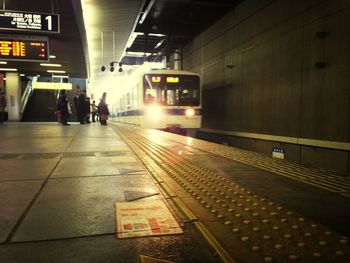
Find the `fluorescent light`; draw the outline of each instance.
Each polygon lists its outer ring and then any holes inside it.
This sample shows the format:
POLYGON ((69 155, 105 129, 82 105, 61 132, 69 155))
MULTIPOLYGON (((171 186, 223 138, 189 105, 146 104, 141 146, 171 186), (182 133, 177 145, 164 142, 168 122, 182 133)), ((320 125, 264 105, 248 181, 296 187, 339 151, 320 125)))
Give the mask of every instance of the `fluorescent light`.
POLYGON ((57 64, 45 63, 40 63, 41 66, 52 67, 61 67, 62 65, 61 64, 57 64))
POLYGON ((47 70, 48 73, 66 73, 66 71, 62 70, 47 70))
POLYGON ((139 57, 148 56, 152 55, 152 53, 144 52, 136 52, 128 51, 127 53, 126 51, 126 56, 132 56, 139 57))
POLYGON ((7 62, 5 61, 0 61, 0 64, 7 64, 7 62))
POLYGON ((26 75, 24 74, 20 74, 21 77, 22 75, 22 77, 26 75))
POLYGON ((6 77, 4 77, 3 80, 6 80, 6 77))
POLYGON ((53 78, 69 78, 69 76, 67 75, 52 75, 53 78))
POLYGON ((160 37, 164 37, 167 35, 163 34, 149 33, 148 36, 155 36, 160 37))
POLYGON ((57 57, 54 55, 50 55, 49 58, 53 58, 53 59, 57 57))
POLYGON ((138 23, 141 24, 143 23, 146 18, 152 7, 155 2, 155 0, 151 0, 149 4, 143 14, 138 23))
POLYGON ((17 69, 15 68, 0 68, 0 71, 17 71, 17 69))
POLYGON ((159 43, 158 41, 157 45, 153 48, 156 49, 160 46, 162 45, 165 40, 164 38, 163 41, 162 39, 159 43))
POLYGON ((132 32, 134 33, 131 33, 127 42, 126 47, 126 48, 130 48, 132 45, 134 41, 137 37, 139 35, 144 35, 144 33, 136 32, 132 32))

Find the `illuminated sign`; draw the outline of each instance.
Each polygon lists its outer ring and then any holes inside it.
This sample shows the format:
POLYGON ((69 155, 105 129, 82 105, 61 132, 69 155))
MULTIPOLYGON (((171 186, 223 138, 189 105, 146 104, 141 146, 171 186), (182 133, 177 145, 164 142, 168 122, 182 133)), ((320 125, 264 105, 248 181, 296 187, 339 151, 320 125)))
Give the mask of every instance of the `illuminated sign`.
POLYGON ((33 89, 51 90, 72 90, 72 83, 64 83, 46 82, 35 82, 33 85, 33 89))
POLYGON ((159 83, 161 81, 161 77, 157 76, 152 76, 152 82, 159 83))
POLYGON ((60 32, 59 21, 59 14, 53 14, 37 13, 18 11, 0 10, 0 29, 5 30, 33 31, 39 32, 58 33, 60 32))
POLYGON ((177 77, 167 77, 166 80, 167 83, 178 83, 179 82, 179 78, 177 77))
POLYGON ((5 60, 28 61, 48 61, 49 59, 48 41, 48 37, 40 37, 20 36, 16 36, 0 35, 0 60, 5 60))

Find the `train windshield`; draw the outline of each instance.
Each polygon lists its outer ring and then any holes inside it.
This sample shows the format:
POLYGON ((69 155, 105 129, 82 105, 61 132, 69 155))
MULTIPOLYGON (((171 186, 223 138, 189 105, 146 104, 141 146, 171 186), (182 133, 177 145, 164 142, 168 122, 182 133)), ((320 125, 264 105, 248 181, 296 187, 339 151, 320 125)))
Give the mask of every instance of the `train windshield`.
POLYGON ((200 98, 199 77, 191 75, 182 75, 146 74, 143 81, 144 89, 144 104, 157 103, 166 106, 199 106, 200 102, 200 98))

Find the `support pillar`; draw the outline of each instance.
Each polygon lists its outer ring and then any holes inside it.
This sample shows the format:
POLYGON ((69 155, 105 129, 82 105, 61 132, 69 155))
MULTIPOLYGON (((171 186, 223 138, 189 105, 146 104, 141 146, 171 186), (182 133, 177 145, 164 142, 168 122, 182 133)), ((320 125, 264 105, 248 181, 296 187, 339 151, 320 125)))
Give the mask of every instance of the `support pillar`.
POLYGON ((9 121, 20 121, 21 118, 20 113, 21 91, 21 86, 20 77, 18 73, 6 73, 6 92, 8 113, 8 117, 9 121))

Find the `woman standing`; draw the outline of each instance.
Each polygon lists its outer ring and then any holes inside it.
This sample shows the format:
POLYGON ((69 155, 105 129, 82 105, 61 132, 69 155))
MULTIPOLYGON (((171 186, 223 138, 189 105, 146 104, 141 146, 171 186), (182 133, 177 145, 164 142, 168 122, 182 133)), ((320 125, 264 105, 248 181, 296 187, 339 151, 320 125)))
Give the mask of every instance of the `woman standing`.
POLYGON ((68 106, 68 100, 65 93, 65 90, 61 90, 60 93, 57 105, 57 111, 58 109, 61 113, 61 121, 62 125, 71 125, 67 123, 69 115, 68 106))
POLYGON ((104 92, 99 104, 98 107, 100 117, 100 121, 101 125, 107 125, 107 122, 109 114, 108 105, 106 103, 106 92, 104 92))

